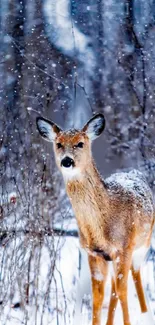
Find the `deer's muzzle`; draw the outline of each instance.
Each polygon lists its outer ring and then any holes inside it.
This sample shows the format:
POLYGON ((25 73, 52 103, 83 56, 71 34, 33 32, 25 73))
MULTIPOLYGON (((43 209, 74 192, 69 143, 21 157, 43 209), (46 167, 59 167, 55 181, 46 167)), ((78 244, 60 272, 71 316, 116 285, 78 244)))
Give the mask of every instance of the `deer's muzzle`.
POLYGON ((66 168, 68 168, 72 166, 73 168, 75 164, 73 159, 67 156, 66 157, 62 159, 61 163, 61 167, 62 166, 66 168))

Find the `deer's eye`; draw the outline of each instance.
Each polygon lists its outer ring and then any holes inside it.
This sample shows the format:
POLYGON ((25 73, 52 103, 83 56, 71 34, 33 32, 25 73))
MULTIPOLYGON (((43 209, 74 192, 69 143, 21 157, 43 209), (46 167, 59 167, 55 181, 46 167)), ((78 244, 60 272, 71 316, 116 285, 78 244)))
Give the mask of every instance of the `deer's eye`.
POLYGON ((77 145, 78 148, 83 148, 84 144, 83 142, 79 142, 77 145))
POLYGON ((57 147, 58 149, 63 148, 63 145, 61 143, 57 143, 57 147))

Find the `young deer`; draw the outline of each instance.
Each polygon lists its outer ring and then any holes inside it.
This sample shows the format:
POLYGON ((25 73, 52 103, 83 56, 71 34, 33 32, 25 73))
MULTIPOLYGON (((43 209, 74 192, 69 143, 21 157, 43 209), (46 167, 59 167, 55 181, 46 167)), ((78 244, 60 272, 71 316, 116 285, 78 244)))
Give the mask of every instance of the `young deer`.
POLYGON ((54 123, 42 117, 37 117, 37 127, 41 135, 45 140, 53 142, 56 161, 58 167, 61 171, 64 178, 67 193, 69 197, 78 223, 80 242, 82 246, 88 253, 88 257, 92 280, 93 308, 93 316, 92 325, 101 325, 101 314, 105 285, 108 271, 109 261, 112 261, 113 267, 113 273, 111 283, 111 295, 107 321, 106 325, 113 325, 115 309, 119 298, 121 304, 123 315, 124 325, 130 325, 127 297, 127 283, 129 270, 131 270, 140 304, 141 310, 143 313, 147 311, 147 307, 141 280, 140 269, 141 264, 149 248, 154 221, 153 214, 154 212, 152 194, 150 189, 141 173, 135 170, 128 173, 118 173, 113 175, 104 181, 99 174, 97 170, 92 157, 91 146, 92 141, 100 135, 104 129, 105 125, 105 120, 103 114, 98 114, 91 118, 81 131, 75 130, 64 131, 54 123))

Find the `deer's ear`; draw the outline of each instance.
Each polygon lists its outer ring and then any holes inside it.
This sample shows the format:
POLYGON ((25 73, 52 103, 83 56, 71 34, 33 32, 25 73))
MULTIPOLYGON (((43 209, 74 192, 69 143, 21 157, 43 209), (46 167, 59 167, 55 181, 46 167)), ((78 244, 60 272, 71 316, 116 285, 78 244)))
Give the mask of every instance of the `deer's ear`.
POLYGON ((56 124, 49 120, 42 117, 38 117, 37 116, 36 121, 37 128, 40 134, 45 140, 50 142, 54 141, 56 137, 61 130, 56 124))
POLYGON ((103 114, 99 113, 100 114, 97 114, 87 122, 88 123, 84 126, 83 130, 89 138, 91 140, 93 140, 99 136, 100 136, 100 135, 103 131, 105 127, 105 119, 103 114))

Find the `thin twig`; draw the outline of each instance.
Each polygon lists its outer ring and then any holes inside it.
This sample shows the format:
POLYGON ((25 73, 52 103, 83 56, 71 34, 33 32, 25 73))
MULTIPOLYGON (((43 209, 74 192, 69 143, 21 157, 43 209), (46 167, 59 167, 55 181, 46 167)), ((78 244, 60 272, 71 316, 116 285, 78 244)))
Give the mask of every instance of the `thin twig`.
POLYGON ((55 228, 51 229, 50 228, 46 229, 39 230, 39 231, 27 229, 20 229, 16 230, 15 228, 11 229, 5 230, 0 230, 0 244, 3 245, 3 241, 6 239, 7 239, 7 243, 12 237, 19 235, 20 234, 26 235, 30 235, 33 237, 35 236, 40 238, 41 237, 47 236, 72 237, 78 237, 78 231, 76 230, 67 230, 55 228))
POLYGON ((92 114, 94 114, 94 111, 92 106, 91 103, 90 99, 86 91, 84 86, 82 86, 78 83, 77 82, 77 86, 81 88, 85 95, 91 109, 92 114))

